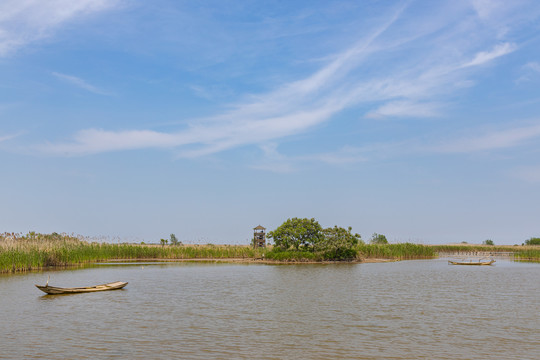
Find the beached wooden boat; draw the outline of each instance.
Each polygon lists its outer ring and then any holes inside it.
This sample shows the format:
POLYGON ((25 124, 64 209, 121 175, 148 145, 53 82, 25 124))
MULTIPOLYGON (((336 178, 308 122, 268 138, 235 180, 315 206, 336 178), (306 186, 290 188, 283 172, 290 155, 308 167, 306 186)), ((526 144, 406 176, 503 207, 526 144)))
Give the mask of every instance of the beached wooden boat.
POLYGON ((494 263, 495 261, 496 260, 492 259, 488 261, 450 261, 449 259, 448 263, 451 265, 490 265, 494 263))
POLYGON ((101 291, 122 289, 124 287, 129 283, 125 282, 115 282, 87 287, 64 288, 60 287, 48 286, 48 280, 46 286, 34 285, 39 289, 48 294, 54 295, 55 294, 70 294, 75 293, 94 292, 101 291))

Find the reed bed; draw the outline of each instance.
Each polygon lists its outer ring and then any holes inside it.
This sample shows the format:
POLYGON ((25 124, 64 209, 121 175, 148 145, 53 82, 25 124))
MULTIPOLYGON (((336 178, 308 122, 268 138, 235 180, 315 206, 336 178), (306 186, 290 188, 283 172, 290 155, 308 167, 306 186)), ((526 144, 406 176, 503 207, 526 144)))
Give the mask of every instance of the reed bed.
MULTIPOLYGON (((362 259, 390 259, 394 260, 415 259, 429 259, 434 258, 438 255, 430 246, 407 243, 399 244, 360 244, 355 246, 356 256, 352 259, 348 259, 355 261, 362 261, 362 259)), ((311 252, 307 251, 271 251, 266 254, 266 259, 283 262, 317 262, 326 261, 324 253, 311 252)))
POLYGON ((524 251, 518 252, 514 254, 514 260, 519 261, 521 261, 540 262, 540 249, 525 249, 524 251))
POLYGON ((53 266, 57 267, 119 259, 120 260, 198 259, 260 258, 266 250, 243 246, 214 245, 172 246, 128 244, 117 244, 90 242, 79 236, 63 234, 55 234, 47 235, 30 233, 26 234, 0 234, 0 273, 23 271, 43 268, 53 266))
POLYGON ((487 245, 462 245, 459 244, 455 245, 435 245, 431 246, 436 253, 461 253, 468 254, 478 252, 482 253, 489 252, 494 252, 492 253, 500 252, 505 253, 503 252, 513 253, 513 259, 517 261, 525 261, 540 262, 540 247, 527 245, 524 246, 514 245, 491 246, 487 245))
POLYGON ((359 256, 362 258, 367 258, 374 259, 372 258, 391 259, 399 260, 412 259, 430 259, 438 256, 431 246, 409 243, 400 243, 398 244, 361 244, 358 246, 359 256))
POLYGON ((485 245, 477 245, 455 244, 449 245, 430 245, 437 253, 442 252, 442 253, 447 252, 511 252, 522 251, 525 247, 514 245, 516 246, 504 245, 499 246, 485 245))
MULTIPOLYGON (((92 242, 81 236, 65 234, 37 234, 32 232, 25 235, 10 233, 0 234, 0 273, 5 273, 52 267, 70 266, 87 263, 114 260, 156 260, 219 259, 262 259, 279 262, 320 262, 325 260, 324 255, 307 251, 273 251, 266 249, 255 249, 249 246, 214 245, 210 244, 206 245, 172 246, 130 244, 126 243, 118 244, 92 242)), ((515 261, 540 261, 540 248, 533 246, 438 245, 423 245, 408 243, 399 244, 360 244, 355 247, 357 254, 353 260, 360 261, 364 259, 392 259, 396 260, 415 259, 428 259, 437 257, 440 252, 472 252, 476 251, 513 252, 515 261)))

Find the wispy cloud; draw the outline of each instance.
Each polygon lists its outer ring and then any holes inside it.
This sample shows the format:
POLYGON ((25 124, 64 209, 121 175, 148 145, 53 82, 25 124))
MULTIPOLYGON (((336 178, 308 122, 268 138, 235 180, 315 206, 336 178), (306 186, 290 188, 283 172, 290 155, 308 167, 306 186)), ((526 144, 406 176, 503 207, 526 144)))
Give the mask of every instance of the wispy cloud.
POLYGON ((335 57, 333 61, 305 79, 285 84, 278 89, 267 94, 252 96, 248 101, 231 106, 230 112, 210 118, 192 121, 186 129, 172 134, 146 130, 110 131, 98 129, 82 130, 76 134, 73 143, 63 144, 48 144, 41 147, 42 151, 59 154, 82 155, 110 151, 153 147, 167 148, 192 145, 180 150, 181 157, 194 157, 206 155, 225 150, 237 146, 267 141, 302 132, 323 122, 355 100, 343 94, 344 89, 334 87, 339 80, 344 78, 366 54, 370 52, 370 47, 376 39, 398 19, 402 8, 368 35, 349 49, 335 57))
POLYGON ((532 61, 534 62, 529 62, 522 66, 522 74, 516 81, 516 83, 520 83, 527 82, 534 80, 540 73, 540 63, 536 62, 532 61))
POLYGON ((0 143, 6 141, 13 139, 21 135, 21 133, 15 133, 17 134, 0 135, 0 143))
POLYGON ((499 11, 504 7, 505 1, 497 0, 472 0, 472 4, 474 9, 476 10, 478 14, 481 19, 489 19, 495 13, 499 11))
POLYGON ((114 94, 104 90, 90 84, 81 78, 70 75, 54 72, 53 71, 52 75, 75 86, 93 93, 100 95, 110 96, 114 94))
POLYGON ((389 102, 374 110, 366 114, 366 118, 381 118, 397 116, 402 117, 434 117, 439 115, 439 109, 441 105, 437 103, 423 103, 408 101, 392 101, 394 102, 389 102))
POLYGON ((15 53, 22 48, 37 41, 45 39, 50 37, 64 25, 77 19, 116 7, 120 2, 120 0, 50 0, 46 1, 36 0, 5 0, 0 3, 0 57, 15 53))
POLYGON ((264 156, 251 166, 251 168, 279 173, 286 173, 298 171, 302 169, 308 164, 318 164, 322 163, 338 167, 345 166, 349 166, 353 164, 379 161, 386 158, 393 157, 407 153, 418 151, 418 146, 409 142, 387 142, 385 143, 371 143, 360 146, 352 146, 346 145, 334 151, 321 152, 310 154, 301 154, 289 155, 279 152, 277 143, 271 143, 260 146, 261 150, 263 150, 264 156))
POLYGON ((492 50, 488 51, 484 51, 478 52, 475 56, 471 61, 464 64, 463 67, 468 67, 481 65, 486 63, 492 60, 515 51, 518 47, 512 43, 503 43, 501 44, 497 44, 492 50))
POLYGON ((538 62, 530 62, 524 65, 525 70, 526 69, 528 69, 538 73, 540 73, 540 63, 538 62))
POLYGON ((346 165, 368 161, 366 154, 371 152, 371 149, 346 146, 336 151, 306 155, 296 155, 288 156, 279 152, 277 143, 270 143, 259 146, 265 155, 250 167, 255 169, 279 173, 289 173, 299 171, 307 163, 324 163, 337 166, 346 165))
MULTIPOLYGON (((440 111, 448 105, 444 96, 474 85, 474 70, 518 49, 518 45, 511 42, 500 42, 487 48, 483 44, 488 43, 492 44, 498 40, 482 37, 475 44, 471 39, 464 40, 470 32, 475 30, 473 21, 466 22, 467 26, 459 27, 448 26, 457 20, 449 17, 444 24, 431 23, 427 26, 417 26, 418 18, 409 16, 408 21, 401 18, 408 8, 402 7, 394 10, 349 48, 329 58, 329 62, 310 75, 298 80, 286 83, 267 93, 245 96, 244 100, 230 105, 227 111, 212 117, 192 120, 183 128, 169 133, 144 129, 121 130, 87 129, 77 132, 70 143, 49 143, 39 147, 40 151, 52 154, 83 155, 112 151, 147 148, 171 148, 181 157, 197 157, 215 153, 239 146, 259 144, 264 141, 275 142, 284 137, 307 132, 328 121, 342 110, 361 105, 367 118, 396 117, 431 117, 440 115, 440 111), (402 57, 402 61, 383 62, 388 58, 402 57), (442 42, 449 45, 439 47, 442 42)), ((90 91, 95 88, 78 78, 65 79, 90 91)), ((457 10, 455 16, 460 19, 465 15, 457 10)), ((327 155, 326 161, 331 162, 337 159, 327 155)))
POLYGON ((514 147, 519 146, 540 137, 540 123, 530 125, 517 127, 500 130, 496 130, 485 133, 450 141, 434 148, 435 151, 446 153, 468 153, 473 152, 494 150, 514 147))

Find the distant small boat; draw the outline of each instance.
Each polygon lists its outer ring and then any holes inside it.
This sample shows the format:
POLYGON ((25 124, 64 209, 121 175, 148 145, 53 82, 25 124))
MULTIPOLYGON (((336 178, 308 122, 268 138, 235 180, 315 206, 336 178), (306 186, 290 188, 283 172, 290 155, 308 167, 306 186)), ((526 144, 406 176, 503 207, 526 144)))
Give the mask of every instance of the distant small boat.
POLYGON ((115 282, 87 287, 64 288, 60 287, 48 286, 48 280, 46 286, 34 285, 39 289, 48 294, 54 295, 57 294, 68 294, 77 293, 92 292, 121 289, 126 286, 129 282, 115 282))
POLYGON ((490 265, 494 263, 495 261, 496 260, 492 259, 488 261, 450 261, 449 259, 448 263, 451 265, 490 265))

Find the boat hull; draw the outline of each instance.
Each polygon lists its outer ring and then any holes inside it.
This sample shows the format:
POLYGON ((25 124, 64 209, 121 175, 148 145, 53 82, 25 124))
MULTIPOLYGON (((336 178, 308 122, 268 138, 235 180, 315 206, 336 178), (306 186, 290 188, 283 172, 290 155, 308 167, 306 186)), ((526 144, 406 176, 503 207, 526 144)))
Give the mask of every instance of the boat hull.
POLYGON ((64 288, 45 285, 46 286, 34 285, 39 289, 44 292, 51 295, 62 294, 68 294, 81 293, 102 291, 123 289, 121 288, 125 287, 128 283, 126 282, 114 282, 110 283, 104 284, 88 287, 64 288))
POLYGON ((477 266, 490 265, 494 263, 496 261, 494 260, 489 260, 491 261, 479 262, 463 262, 449 261, 447 262, 451 265, 468 265, 477 266))

